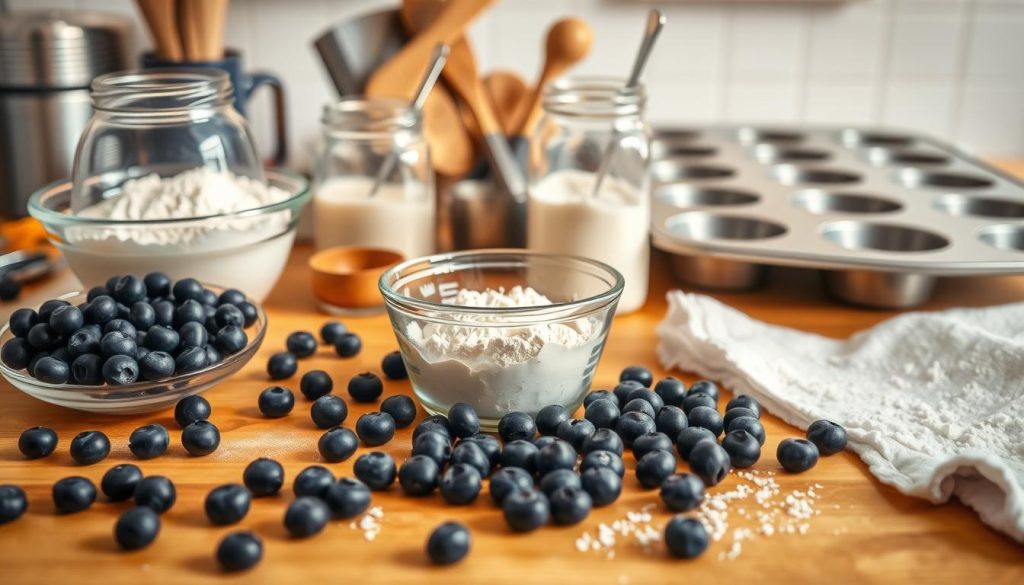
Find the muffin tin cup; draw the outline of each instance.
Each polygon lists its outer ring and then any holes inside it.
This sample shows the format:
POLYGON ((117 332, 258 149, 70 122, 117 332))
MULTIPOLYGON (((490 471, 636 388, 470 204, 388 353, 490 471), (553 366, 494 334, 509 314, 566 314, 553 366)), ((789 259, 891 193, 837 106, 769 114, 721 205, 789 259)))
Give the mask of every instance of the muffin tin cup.
POLYGON ((713 126, 655 131, 656 157, 651 167, 653 193, 651 233, 654 246, 673 254, 672 270, 681 282, 718 290, 750 289, 764 281, 768 265, 784 265, 822 270, 825 289, 842 301, 866 307, 909 308, 929 299, 938 277, 1024 273, 1024 184, 938 140, 920 134, 873 128, 778 126, 713 126))

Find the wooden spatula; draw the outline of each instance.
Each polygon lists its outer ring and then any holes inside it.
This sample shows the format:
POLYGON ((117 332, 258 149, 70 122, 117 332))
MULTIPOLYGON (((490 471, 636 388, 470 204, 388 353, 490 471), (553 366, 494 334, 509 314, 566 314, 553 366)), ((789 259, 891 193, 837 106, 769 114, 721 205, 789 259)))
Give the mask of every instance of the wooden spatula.
POLYGON ((135 0, 138 6, 153 38, 157 56, 164 60, 179 61, 184 57, 178 30, 175 0, 135 0))

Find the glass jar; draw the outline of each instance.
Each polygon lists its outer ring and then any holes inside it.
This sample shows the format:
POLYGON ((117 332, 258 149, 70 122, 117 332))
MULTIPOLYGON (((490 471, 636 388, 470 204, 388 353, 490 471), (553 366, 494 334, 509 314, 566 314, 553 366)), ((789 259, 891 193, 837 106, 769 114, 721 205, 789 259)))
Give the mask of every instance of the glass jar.
POLYGON ((428 147, 422 136, 421 116, 405 102, 387 99, 346 98, 325 107, 322 120, 323 134, 314 169, 314 229, 316 245, 319 249, 335 246, 359 246, 392 250, 408 258, 430 255, 435 251, 435 187, 428 147))
POLYGON ((233 88, 226 72, 210 69, 173 69, 175 70, 117 72, 96 77, 91 84, 91 97, 95 112, 79 142, 73 165, 71 207, 75 214, 103 200, 120 194, 120 187, 125 181, 155 173, 161 177, 169 177, 190 169, 201 167, 222 173, 228 172, 264 182, 265 178, 247 122, 233 107, 233 88))
POLYGON ((528 248, 539 252, 587 257, 609 264, 624 275, 625 287, 617 309, 620 314, 638 310, 645 302, 648 284, 650 204, 648 170, 650 151, 649 131, 644 118, 645 93, 642 85, 627 90, 623 79, 595 77, 559 80, 546 86, 543 95, 544 116, 533 136, 527 226, 528 248), (600 169, 605 172, 597 193, 595 189, 600 169))

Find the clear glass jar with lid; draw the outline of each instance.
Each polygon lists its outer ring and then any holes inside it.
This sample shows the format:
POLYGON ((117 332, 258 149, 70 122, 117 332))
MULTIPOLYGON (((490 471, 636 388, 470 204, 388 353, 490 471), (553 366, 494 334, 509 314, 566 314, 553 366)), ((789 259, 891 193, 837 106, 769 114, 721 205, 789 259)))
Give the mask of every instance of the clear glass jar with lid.
POLYGON ((95 111, 79 142, 73 165, 71 206, 74 213, 120 194, 120 187, 125 181, 155 173, 161 177, 169 177, 191 169, 201 168, 248 177, 263 182, 265 178, 247 122, 233 107, 233 88, 226 72, 209 69, 168 69, 156 71, 124 71, 98 76, 92 82, 91 97, 95 111))
POLYGON ((319 249, 335 246, 356 246, 387 249, 411 258, 433 254, 436 243, 434 174, 431 167, 428 147, 422 135, 420 114, 405 102, 387 99, 367 99, 352 97, 325 106, 322 121, 322 137, 314 168, 314 228, 316 244, 319 249))
POLYGON ((642 85, 627 89, 623 79, 593 77, 559 80, 548 85, 543 92, 544 115, 533 136, 527 226, 528 247, 533 251, 580 256, 604 262, 622 273, 626 285, 617 309, 620 314, 638 310, 645 302, 648 286, 650 201, 648 171, 650 152, 649 130, 644 117, 645 93, 642 85))

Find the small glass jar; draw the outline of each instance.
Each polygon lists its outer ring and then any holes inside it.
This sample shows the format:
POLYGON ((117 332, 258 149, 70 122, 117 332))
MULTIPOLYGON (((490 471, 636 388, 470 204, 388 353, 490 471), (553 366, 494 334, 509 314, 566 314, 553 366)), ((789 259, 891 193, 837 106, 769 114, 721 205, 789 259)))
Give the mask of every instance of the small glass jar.
POLYGON ((409 259, 434 253, 436 239, 434 178, 427 144, 422 137, 421 116, 405 102, 387 99, 346 98, 325 107, 322 122, 322 139, 314 168, 314 229, 316 245, 319 249, 336 246, 361 246, 395 251, 409 259))
POLYGON ((594 77, 560 80, 548 85, 543 94, 544 117, 534 134, 527 219, 527 239, 530 250, 547 253, 581 256, 604 262, 619 271, 625 277, 625 288, 618 306, 619 314, 635 311, 644 304, 648 288, 650 206, 648 170, 650 151, 649 130, 644 118, 645 93, 642 85, 627 90, 623 79, 594 77), (604 171, 598 187, 598 176, 604 171))
POLYGON ((75 214, 103 200, 120 194, 120 187, 125 181, 155 173, 164 178, 199 167, 246 176, 264 183, 265 179, 246 120, 233 108, 234 93, 228 74, 222 71, 209 69, 170 69, 155 71, 126 71, 97 76, 91 84, 91 97, 95 112, 80 139, 73 164, 71 208, 75 214))

